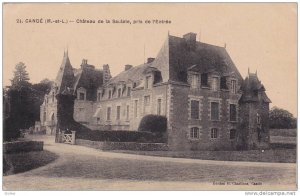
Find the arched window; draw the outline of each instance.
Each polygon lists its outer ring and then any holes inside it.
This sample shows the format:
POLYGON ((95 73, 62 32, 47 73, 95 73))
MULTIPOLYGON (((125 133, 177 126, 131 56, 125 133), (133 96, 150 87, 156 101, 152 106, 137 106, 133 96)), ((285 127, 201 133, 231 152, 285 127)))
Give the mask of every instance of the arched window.
POLYGON ((193 139, 199 139, 200 138, 200 134, 199 129, 198 127, 192 127, 190 130, 190 138, 193 139))

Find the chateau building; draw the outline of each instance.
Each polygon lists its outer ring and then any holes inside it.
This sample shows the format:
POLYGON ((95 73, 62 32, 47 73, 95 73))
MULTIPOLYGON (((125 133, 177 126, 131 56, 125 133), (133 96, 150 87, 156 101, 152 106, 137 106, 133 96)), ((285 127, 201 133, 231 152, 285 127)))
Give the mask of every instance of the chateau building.
POLYGON ((244 80, 224 47, 220 47, 197 41, 195 33, 187 33, 182 38, 169 35, 155 58, 148 58, 147 62, 138 66, 126 65, 124 71, 114 77, 110 75, 109 65, 103 65, 103 68, 98 70, 84 59, 79 69, 72 68, 67 52, 64 54, 63 61, 51 91, 45 97, 44 102, 41 106, 41 125, 50 135, 55 133, 57 121, 56 117, 57 107, 55 95, 66 89, 70 90, 77 96, 74 107, 74 119, 91 129, 98 130, 137 130, 141 118, 148 114, 154 114, 166 116, 168 120, 168 144, 170 149, 179 150, 201 150, 234 149, 241 147, 249 149, 260 148, 267 148, 269 144, 268 116, 270 99, 266 95, 264 87, 257 77, 257 73, 249 73, 244 80))

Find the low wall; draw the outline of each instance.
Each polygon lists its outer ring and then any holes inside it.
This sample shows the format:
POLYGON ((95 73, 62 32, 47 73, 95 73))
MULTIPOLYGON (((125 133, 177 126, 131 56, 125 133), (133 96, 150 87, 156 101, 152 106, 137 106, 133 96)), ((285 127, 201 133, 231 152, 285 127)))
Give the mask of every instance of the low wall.
POLYGON ((3 143, 3 153, 15 153, 22 152, 37 151, 41 151, 43 150, 43 146, 44 142, 40 141, 17 141, 13 142, 9 142, 3 143))
POLYGON ((168 148, 167 144, 163 143, 146 143, 126 142, 113 142, 103 141, 105 142, 97 141, 93 141, 80 139, 76 139, 76 145, 77 145, 85 146, 97 149, 106 150, 129 150, 148 151, 166 151, 169 149, 168 148))

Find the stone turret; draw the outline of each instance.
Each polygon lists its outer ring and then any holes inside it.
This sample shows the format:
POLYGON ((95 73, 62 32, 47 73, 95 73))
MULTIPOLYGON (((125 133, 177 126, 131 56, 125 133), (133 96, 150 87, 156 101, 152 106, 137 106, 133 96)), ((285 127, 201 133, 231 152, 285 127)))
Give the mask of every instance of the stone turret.
POLYGON ((244 81, 242 87, 243 94, 240 100, 240 106, 241 114, 240 116, 241 120, 240 125, 240 129, 242 134, 239 135, 239 140, 238 142, 240 146, 245 149, 265 149, 269 147, 269 142, 270 138, 269 133, 269 104, 271 101, 267 96, 265 92, 265 88, 259 80, 256 73, 248 73, 248 75, 244 81))

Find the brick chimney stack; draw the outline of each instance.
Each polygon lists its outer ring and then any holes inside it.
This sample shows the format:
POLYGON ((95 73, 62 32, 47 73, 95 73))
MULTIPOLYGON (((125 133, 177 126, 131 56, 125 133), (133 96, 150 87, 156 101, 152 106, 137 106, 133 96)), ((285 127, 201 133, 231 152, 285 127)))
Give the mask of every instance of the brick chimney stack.
POLYGON ((104 84, 108 82, 112 77, 110 71, 109 65, 108 64, 104 64, 103 67, 103 82, 104 84))

